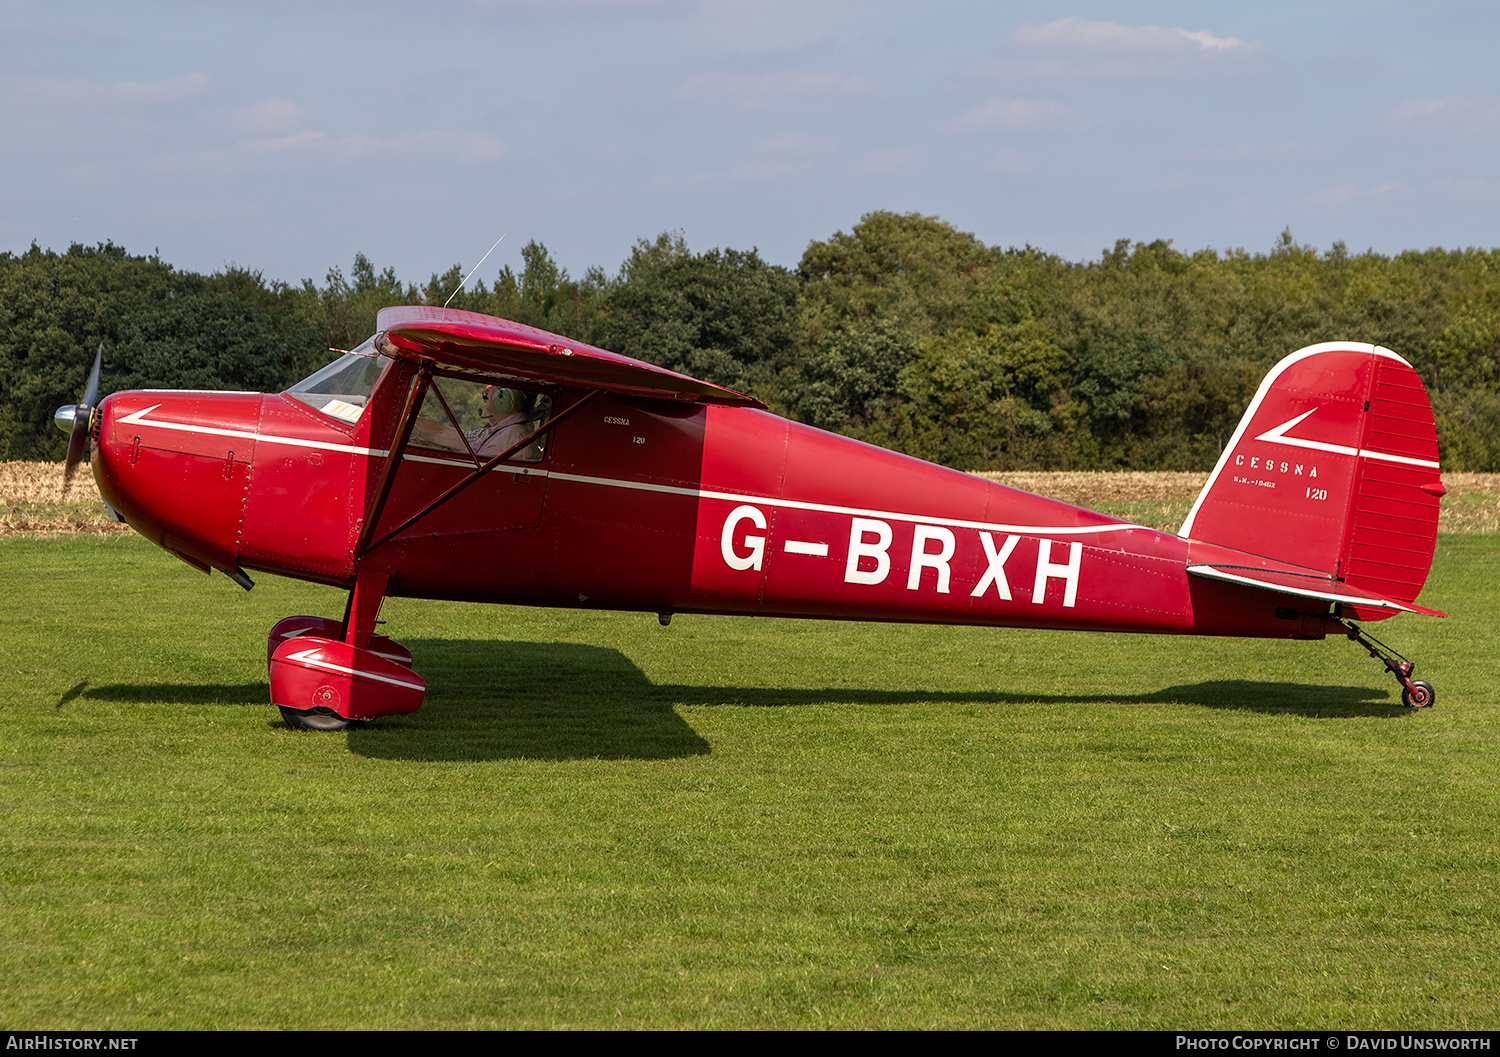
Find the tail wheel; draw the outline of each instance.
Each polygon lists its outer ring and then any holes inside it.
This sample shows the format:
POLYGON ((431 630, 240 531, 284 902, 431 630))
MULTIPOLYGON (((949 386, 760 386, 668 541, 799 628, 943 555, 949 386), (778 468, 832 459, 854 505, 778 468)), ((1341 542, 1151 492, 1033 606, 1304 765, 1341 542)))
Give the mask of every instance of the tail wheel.
POLYGON ((353 728, 362 725, 359 721, 345 718, 326 708, 316 708, 309 710, 299 710, 284 706, 278 706, 282 716, 289 728, 296 730, 334 731, 353 728))
POLYGON ((1409 689, 1402 689, 1402 701, 1405 706, 1415 708, 1424 708, 1431 707, 1435 702, 1435 692, 1431 684, 1424 681, 1413 681, 1409 689))

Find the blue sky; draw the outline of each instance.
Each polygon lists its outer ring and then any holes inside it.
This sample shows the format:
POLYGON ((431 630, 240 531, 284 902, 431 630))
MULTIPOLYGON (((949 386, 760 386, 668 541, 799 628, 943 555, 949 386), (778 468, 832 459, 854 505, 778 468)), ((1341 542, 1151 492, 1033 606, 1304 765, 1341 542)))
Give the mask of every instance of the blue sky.
POLYGON ((794 266, 805 247, 878 208, 937 215, 993 245, 1031 244, 1076 261, 1120 239, 1170 238, 1179 249, 1269 248, 1282 228, 1320 248, 1342 238, 1351 250, 1500 245, 1500 91, 1493 52, 1500 41, 1500 5, 1469 2, 1127 3, 643 0, 258 0, 108 3, 0 1, 0 251, 110 240, 200 272, 236 263, 286 281, 317 278, 361 252, 412 281, 460 262, 467 270, 502 232, 507 237, 479 274, 489 278, 534 237, 576 275, 593 264, 616 269, 636 239, 680 229, 693 249, 757 247, 771 261, 794 266))

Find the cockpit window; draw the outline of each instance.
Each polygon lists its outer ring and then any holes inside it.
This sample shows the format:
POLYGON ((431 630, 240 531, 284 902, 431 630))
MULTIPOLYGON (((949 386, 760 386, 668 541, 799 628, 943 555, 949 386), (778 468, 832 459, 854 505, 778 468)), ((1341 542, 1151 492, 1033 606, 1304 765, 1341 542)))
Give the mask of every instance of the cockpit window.
POLYGON ((372 338, 356 348, 290 388, 288 394, 319 411, 346 422, 357 422, 377 382, 390 361, 375 352, 372 338))
MULTIPOLYGON (((488 384, 462 379, 437 377, 427 394, 412 433, 411 442, 420 446, 458 452, 472 451, 482 459, 499 455, 524 439, 546 422, 551 415, 552 401, 548 394, 509 385, 488 384), (446 411, 451 411, 460 428, 455 429, 446 411), (441 390, 443 401, 438 400, 436 390, 441 390)), ((546 439, 544 435, 512 454, 510 460, 534 462, 543 459, 546 439)))

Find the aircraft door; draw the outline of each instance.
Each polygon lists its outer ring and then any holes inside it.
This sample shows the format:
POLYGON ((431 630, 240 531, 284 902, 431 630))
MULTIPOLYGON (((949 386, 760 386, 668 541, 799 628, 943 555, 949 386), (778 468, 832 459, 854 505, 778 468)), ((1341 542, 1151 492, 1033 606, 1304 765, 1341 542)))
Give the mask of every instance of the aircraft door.
MULTIPOLYGON (((544 424, 552 414, 552 396, 540 390, 500 383, 489 384, 465 378, 433 377, 376 531, 377 537, 393 529, 473 474, 476 468, 515 445, 544 424)), ((521 448, 478 480, 418 519, 395 538, 403 542, 459 537, 537 527, 540 521, 547 483, 550 437, 546 434, 521 448)))

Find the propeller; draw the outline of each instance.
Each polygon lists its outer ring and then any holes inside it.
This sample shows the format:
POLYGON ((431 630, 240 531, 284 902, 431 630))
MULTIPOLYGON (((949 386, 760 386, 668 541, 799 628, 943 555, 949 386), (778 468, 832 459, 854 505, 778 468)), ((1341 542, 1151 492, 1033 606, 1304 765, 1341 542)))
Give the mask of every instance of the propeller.
POLYGON ((98 349, 82 400, 79 404, 59 407, 54 416, 54 423, 70 436, 66 458, 63 483, 63 493, 65 497, 77 466, 87 452, 90 421, 98 395, 102 363, 102 343, 98 349))

